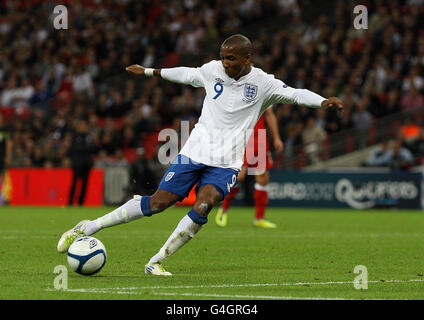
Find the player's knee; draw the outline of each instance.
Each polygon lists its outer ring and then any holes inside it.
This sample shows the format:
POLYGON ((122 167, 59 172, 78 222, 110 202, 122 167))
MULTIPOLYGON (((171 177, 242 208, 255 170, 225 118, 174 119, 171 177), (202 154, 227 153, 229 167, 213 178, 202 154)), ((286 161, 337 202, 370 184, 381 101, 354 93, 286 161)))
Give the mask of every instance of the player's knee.
POLYGON ((207 216, 211 210, 213 206, 213 201, 211 200, 202 200, 204 201, 200 201, 195 205, 195 209, 200 215, 204 216, 207 216))
POLYGON ((210 185, 205 185, 207 186, 202 187, 198 193, 196 202, 194 206, 194 210, 200 215, 203 216, 207 216, 215 204, 216 205, 220 200, 221 196, 214 186, 210 185))

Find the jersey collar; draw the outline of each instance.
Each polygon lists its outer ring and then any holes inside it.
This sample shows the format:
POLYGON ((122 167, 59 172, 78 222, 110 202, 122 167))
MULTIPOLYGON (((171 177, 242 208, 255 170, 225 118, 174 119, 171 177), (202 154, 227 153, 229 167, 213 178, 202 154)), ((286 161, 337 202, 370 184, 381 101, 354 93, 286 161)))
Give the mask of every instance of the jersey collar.
POLYGON ((221 68, 222 72, 227 80, 231 83, 241 83, 247 80, 254 72, 254 68, 255 69, 252 65, 250 72, 236 80, 233 78, 229 77, 226 73, 224 68, 221 63, 221 68))

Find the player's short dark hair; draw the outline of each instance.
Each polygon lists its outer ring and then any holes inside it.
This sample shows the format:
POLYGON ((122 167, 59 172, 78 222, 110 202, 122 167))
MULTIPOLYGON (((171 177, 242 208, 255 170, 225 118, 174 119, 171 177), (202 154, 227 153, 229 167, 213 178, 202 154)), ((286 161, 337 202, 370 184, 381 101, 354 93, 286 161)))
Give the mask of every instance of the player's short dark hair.
POLYGON ((221 46, 231 47, 233 48, 241 54, 244 55, 252 54, 253 50, 252 44, 250 40, 245 36, 241 34, 235 34, 225 39, 221 46))

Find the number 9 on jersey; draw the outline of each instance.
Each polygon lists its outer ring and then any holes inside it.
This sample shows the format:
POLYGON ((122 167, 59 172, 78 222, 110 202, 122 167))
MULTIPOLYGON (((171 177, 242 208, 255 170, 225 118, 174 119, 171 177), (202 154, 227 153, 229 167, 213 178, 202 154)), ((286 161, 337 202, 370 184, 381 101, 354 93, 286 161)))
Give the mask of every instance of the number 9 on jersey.
POLYGON ((223 90, 223 85, 221 83, 217 82, 214 86, 214 89, 217 94, 213 97, 214 101, 216 99, 222 94, 223 90))

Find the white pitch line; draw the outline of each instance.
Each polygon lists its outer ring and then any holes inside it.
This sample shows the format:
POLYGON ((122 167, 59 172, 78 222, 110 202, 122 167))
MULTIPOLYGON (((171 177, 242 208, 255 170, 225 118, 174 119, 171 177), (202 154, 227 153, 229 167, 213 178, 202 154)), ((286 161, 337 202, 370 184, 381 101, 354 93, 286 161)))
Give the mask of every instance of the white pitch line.
MULTIPOLYGON (((327 282, 308 282, 286 283, 280 283, 248 284, 232 284, 210 285, 203 285, 181 286, 151 286, 133 287, 129 287, 103 288, 99 288, 99 290, 130 290, 153 289, 185 289, 208 288, 224 288, 247 287, 253 287, 286 286, 296 286, 319 285, 333 285, 354 284, 354 281, 331 281, 327 282)), ((424 282, 424 279, 413 279, 409 280, 371 280, 367 283, 397 283, 420 282, 424 282)), ((96 290, 95 288, 89 290, 96 290)))
MULTIPOLYGON (((258 295, 260 296, 244 295, 216 294, 192 293, 183 293, 161 292, 149 292, 149 294, 157 295, 172 296, 180 296, 203 297, 228 298, 258 299, 281 300, 355 300, 353 299, 340 298, 316 297, 303 297, 281 296, 266 296, 258 295)), ((68 289, 64 292, 94 293, 99 294, 106 294, 129 295, 139 295, 146 294, 145 292, 123 291, 116 291, 108 289, 68 289)), ((55 289, 46 289, 46 291, 55 291, 55 289)))
MULTIPOLYGON (((252 295, 247 295, 215 294, 196 293, 160 292, 149 292, 149 294, 157 295, 172 296, 180 296, 201 297, 205 297, 241 299, 254 299, 283 300, 356 300, 358 299, 349 298, 332 297, 334 298, 326 297, 305 297, 283 296, 266 296, 260 295, 256 296, 252 295)), ((72 292, 104 294, 129 295, 141 295, 146 294, 145 292, 123 291, 116 291, 108 289, 68 289, 64 292, 72 292)), ((386 300, 384 299, 377 298, 373 299, 360 299, 363 300, 386 300)), ((46 291, 56 291, 53 289, 46 289, 46 291)))
MULTIPOLYGON (((190 289, 213 288, 225 288, 248 287, 291 286, 320 285, 336 285, 353 284, 353 281, 331 281, 327 282, 308 282, 286 283, 279 283, 271 284, 273 283, 259 284, 234 284, 212 285, 184 286, 149 286, 139 287, 117 288, 85 288, 69 289, 63 290, 66 292, 95 293, 114 294, 137 295, 147 294, 144 292, 137 292, 138 290, 153 289, 190 289)), ((317 300, 331 300, 344 299, 342 298, 302 297, 268 296, 231 295, 221 294, 186 293, 154 292, 149 292, 149 294, 160 295, 200 296, 207 297, 247 298, 248 299, 273 299, 288 300, 292 299, 317 300)), ((385 281, 378 280, 368 281, 368 283, 401 283, 424 282, 424 279, 411 279, 409 280, 383 280, 385 281)), ((45 291, 56 291, 56 289, 48 288, 45 291)), ((372 299, 375 300, 383 300, 381 299, 372 299)))
POLYGON ((281 300, 350 300, 352 299, 339 298, 317 297, 303 297, 281 296, 263 296, 241 295, 218 294, 189 293, 170 293, 162 292, 164 293, 153 292, 152 294, 156 295, 177 296, 182 296, 203 297, 226 298, 230 298, 253 299, 258 299, 281 300))

